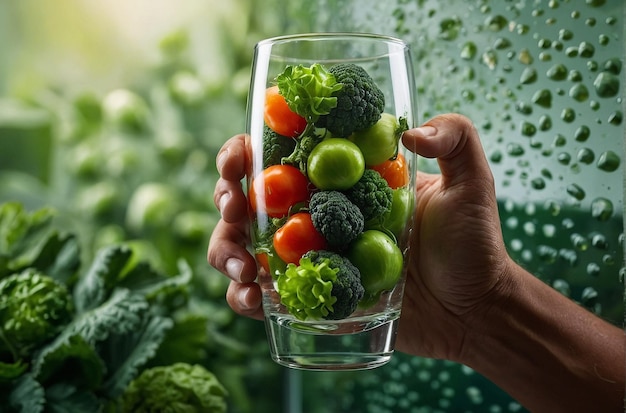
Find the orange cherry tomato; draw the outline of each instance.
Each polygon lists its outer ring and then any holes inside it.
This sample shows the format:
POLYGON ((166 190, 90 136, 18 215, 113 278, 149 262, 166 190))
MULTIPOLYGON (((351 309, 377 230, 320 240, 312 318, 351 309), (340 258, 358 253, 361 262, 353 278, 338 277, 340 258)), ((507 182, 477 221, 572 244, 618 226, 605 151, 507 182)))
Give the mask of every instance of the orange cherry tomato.
POLYGON ((258 176, 254 178, 248 192, 248 196, 252 210, 255 212, 264 212, 271 217, 278 218, 286 216, 294 205, 308 201, 309 197, 309 182, 305 175, 297 168, 289 165, 272 165, 261 172, 258 176))
POLYGON ((266 91, 266 97, 264 113, 264 119, 267 126, 278 134, 289 137, 295 137, 300 135, 304 130, 307 124, 306 119, 292 111, 289 107, 284 97, 279 94, 278 86, 271 86, 266 91))
POLYGON ((371 167, 371 169, 376 170, 388 182, 389 186, 393 189, 401 188, 408 184, 409 180, 409 172, 405 157, 399 152, 394 159, 390 159, 380 164, 371 167))
POLYGON ((267 253, 257 253, 256 255, 255 253, 256 260, 259 266, 260 267, 264 269, 267 273, 271 273, 270 272, 269 258, 267 253))
POLYGON ((273 239, 274 250, 281 259, 286 263, 291 263, 298 264, 301 257, 307 252, 311 250, 321 250, 327 248, 327 243, 323 235, 316 230, 312 222, 310 214, 306 212, 299 212, 288 218, 284 225, 275 232, 273 239))

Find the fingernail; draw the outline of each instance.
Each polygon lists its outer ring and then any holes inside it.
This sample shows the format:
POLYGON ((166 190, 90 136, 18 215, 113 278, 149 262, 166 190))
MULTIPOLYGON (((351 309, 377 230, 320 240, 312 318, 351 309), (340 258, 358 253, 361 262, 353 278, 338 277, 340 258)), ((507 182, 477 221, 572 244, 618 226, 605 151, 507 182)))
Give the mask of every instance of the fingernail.
POLYGON ((218 171, 221 171, 222 167, 224 164, 228 156, 228 150, 223 150, 217 155, 216 164, 218 171))
POLYGON ((230 194, 226 193, 225 193, 220 197, 219 202, 219 207, 220 211, 224 211, 226 209, 227 205, 226 205, 230 199, 230 194))
POLYGON ((239 292, 237 298, 239 304, 241 308, 247 310, 251 308, 248 298, 247 298, 249 290, 245 289, 240 291, 239 292))
POLYGON ((436 135, 437 131, 438 130, 434 127, 429 125, 425 125, 417 128, 424 137, 431 137, 436 135))
POLYGON ((231 258, 226 261, 225 269, 229 277, 236 281, 240 281, 241 277, 241 273, 243 268, 243 263, 240 259, 231 258))

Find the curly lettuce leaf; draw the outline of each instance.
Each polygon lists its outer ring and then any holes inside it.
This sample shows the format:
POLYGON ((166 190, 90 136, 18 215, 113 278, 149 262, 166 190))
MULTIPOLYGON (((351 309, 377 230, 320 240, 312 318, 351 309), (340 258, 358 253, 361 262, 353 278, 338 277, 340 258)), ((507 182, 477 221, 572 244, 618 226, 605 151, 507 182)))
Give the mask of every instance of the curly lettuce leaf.
POLYGON ((314 265, 309 258, 301 258, 299 265, 289 264, 285 272, 278 277, 277 284, 277 291, 281 298, 281 302, 293 316, 301 320, 319 320, 327 316, 333 309, 333 305, 337 299, 332 294, 333 284, 336 280, 338 269, 329 267, 328 259, 314 265))
POLYGON ((287 66, 282 73, 276 77, 276 83, 279 89, 279 93, 284 97, 291 110, 296 113, 305 118, 309 124, 315 123, 320 116, 328 114, 337 104, 337 98, 332 94, 342 89, 342 84, 338 83, 333 74, 326 70, 322 65, 316 63, 308 67, 302 65, 292 66, 287 66))

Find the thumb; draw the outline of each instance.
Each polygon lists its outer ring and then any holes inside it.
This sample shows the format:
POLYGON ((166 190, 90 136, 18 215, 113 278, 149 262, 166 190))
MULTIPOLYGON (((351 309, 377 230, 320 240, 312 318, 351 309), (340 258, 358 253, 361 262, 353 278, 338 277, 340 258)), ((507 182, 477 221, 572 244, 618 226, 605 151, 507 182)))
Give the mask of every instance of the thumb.
POLYGON ((409 149, 426 158, 437 158, 444 184, 450 186, 465 181, 476 179, 484 179, 492 181, 493 177, 477 132, 473 124, 467 117, 457 114, 447 114, 437 116, 427 122, 420 127, 408 130, 402 136, 403 143, 409 149))

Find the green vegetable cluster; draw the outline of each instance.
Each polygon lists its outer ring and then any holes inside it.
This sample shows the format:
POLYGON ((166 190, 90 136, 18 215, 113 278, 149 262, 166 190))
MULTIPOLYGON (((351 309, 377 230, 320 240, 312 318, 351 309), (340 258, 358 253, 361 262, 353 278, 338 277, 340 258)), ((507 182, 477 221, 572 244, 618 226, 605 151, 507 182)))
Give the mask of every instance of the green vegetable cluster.
MULTIPOLYGON (((300 135, 290 139, 296 144, 281 141, 266 130, 263 135, 264 169, 270 164, 287 164, 297 166, 309 181, 313 189, 307 206, 297 210, 309 212, 314 229, 321 234, 326 243, 326 249, 312 249, 301 256, 299 262, 283 263, 273 250, 272 235, 286 221, 258 222, 254 233, 255 251, 268 257, 271 275, 276 279, 276 288, 282 303, 293 316, 300 320, 335 320, 347 318, 358 309, 374 305, 383 292, 391 290, 400 278, 403 267, 403 257, 395 234, 400 234, 408 217, 406 212, 390 227, 388 217, 392 209, 395 193, 379 172, 369 168, 397 155, 402 122, 393 115, 384 112, 385 100, 383 93, 363 67, 350 63, 341 63, 328 68, 316 63, 309 67, 288 65, 275 79, 280 91, 292 111, 307 120, 307 126, 300 135), (376 262, 360 260, 353 253, 358 250, 360 254, 378 257, 376 262), (378 251, 385 251, 386 258, 378 251)), ((403 212, 402 206, 396 205, 396 210, 403 212)))

